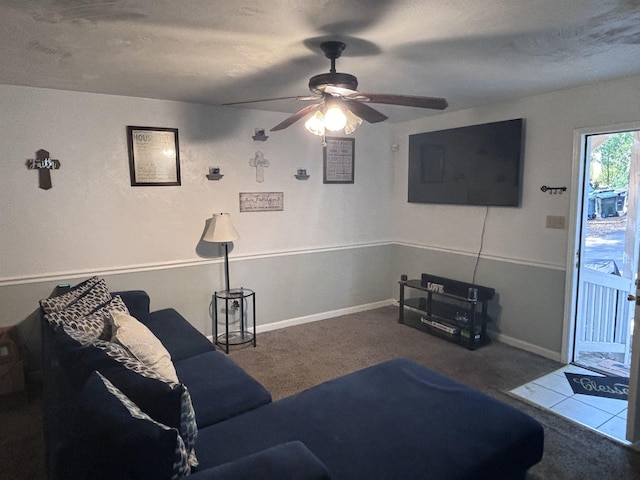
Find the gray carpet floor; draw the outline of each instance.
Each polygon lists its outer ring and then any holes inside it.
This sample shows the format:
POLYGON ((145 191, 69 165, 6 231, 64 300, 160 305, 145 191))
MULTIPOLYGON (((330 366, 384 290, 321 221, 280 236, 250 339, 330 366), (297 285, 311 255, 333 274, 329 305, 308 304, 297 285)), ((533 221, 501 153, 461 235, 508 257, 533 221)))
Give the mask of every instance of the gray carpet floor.
MULTIPOLYGON (((543 424, 545 429, 545 453, 542 461, 532 469, 529 476, 531 480, 569 480, 640 479, 640 452, 598 433, 510 395, 508 391, 554 370, 560 366, 557 362, 496 342, 472 352, 460 346, 397 323, 397 307, 386 307, 374 310, 259 334, 256 348, 248 347, 232 351, 230 357, 270 390, 275 400, 333 378, 392 358, 405 357, 495 397, 531 415, 543 424)), ((9 401, 0 402, 0 478, 13 480, 44 479, 41 398, 34 392, 9 401)))
POLYGON ((231 352, 230 357, 257 379, 271 392, 275 400, 333 378, 392 358, 405 357, 499 399, 531 415, 543 424, 545 431, 545 451, 543 460, 530 471, 529 479, 569 480, 640 479, 640 452, 587 428, 524 401, 507 393, 512 389, 562 367, 554 361, 498 342, 494 342, 475 351, 471 351, 447 341, 397 323, 398 313, 397 307, 385 307, 378 309, 264 333, 258 336, 256 348, 249 347, 231 352))

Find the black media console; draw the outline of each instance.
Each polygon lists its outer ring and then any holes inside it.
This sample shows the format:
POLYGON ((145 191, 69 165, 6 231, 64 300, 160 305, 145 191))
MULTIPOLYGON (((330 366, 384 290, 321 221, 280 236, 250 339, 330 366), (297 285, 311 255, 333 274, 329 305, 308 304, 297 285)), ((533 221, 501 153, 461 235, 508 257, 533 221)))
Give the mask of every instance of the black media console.
POLYGON ((402 275, 400 283, 399 314, 399 322, 406 325, 431 333, 465 346, 472 350, 489 342, 486 326, 490 319, 488 312, 488 302, 495 297, 495 289, 428 274, 422 274, 421 279, 407 280, 407 275, 402 275))

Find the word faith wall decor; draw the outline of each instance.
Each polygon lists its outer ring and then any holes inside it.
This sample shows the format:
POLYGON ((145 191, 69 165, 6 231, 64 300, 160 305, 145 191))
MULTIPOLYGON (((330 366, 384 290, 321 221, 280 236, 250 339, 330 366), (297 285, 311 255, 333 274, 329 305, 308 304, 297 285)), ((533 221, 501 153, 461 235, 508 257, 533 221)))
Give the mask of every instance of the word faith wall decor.
POLYGON ((26 163, 27 167, 31 170, 37 169, 39 173, 39 188, 46 190, 51 189, 52 186, 50 170, 60 169, 61 163, 59 160, 50 158, 49 152, 43 149, 41 149, 36 152, 36 159, 28 159, 26 163))

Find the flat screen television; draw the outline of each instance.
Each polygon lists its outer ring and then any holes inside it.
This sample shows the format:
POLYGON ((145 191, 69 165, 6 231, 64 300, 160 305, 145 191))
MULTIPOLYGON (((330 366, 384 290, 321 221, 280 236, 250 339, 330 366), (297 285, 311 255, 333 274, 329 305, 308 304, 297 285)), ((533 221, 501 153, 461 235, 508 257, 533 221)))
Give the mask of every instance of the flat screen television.
POLYGON ((522 118, 510 120, 409 135, 408 202, 416 203, 448 204, 517 207, 520 205, 523 162, 524 122, 522 118))

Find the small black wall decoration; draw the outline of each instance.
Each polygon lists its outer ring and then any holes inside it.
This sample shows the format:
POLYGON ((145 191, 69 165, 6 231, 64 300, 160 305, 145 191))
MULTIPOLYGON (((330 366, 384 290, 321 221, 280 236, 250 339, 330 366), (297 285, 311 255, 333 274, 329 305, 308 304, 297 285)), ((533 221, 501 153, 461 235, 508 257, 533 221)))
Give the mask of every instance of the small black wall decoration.
POLYGON ((26 163, 27 167, 31 170, 37 169, 39 173, 39 188, 47 190, 52 188, 52 184, 50 170, 60 169, 61 163, 59 160, 50 158, 49 152, 43 149, 41 149, 36 152, 36 157, 33 159, 28 159, 26 163))
POLYGON ((549 192, 549 194, 561 194, 566 191, 567 191, 567 187, 566 186, 558 187, 552 187, 544 185, 539 189, 544 193, 549 192))

